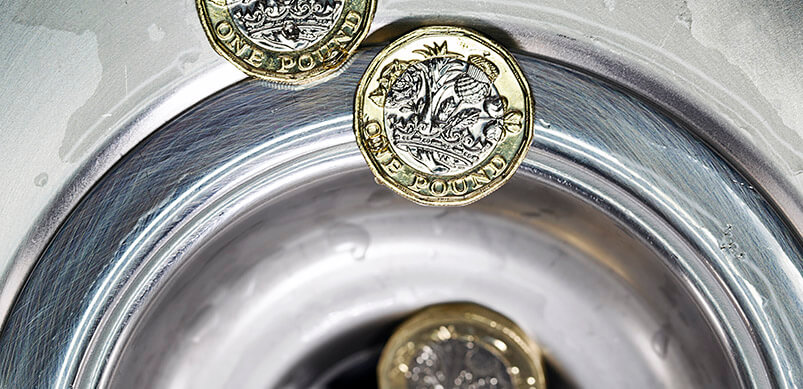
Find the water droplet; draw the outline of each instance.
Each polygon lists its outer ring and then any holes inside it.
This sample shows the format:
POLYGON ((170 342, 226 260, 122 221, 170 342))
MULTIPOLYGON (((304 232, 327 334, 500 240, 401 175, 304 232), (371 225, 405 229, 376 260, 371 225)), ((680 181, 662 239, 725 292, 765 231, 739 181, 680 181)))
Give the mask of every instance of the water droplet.
POLYGON ((385 188, 381 188, 371 193, 366 201, 369 206, 376 207, 381 207, 389 205, 393 199, 393 195, 390 191, 385 188))
POLYGON ((148 35, 151 41, 158 42, 162 40, 164 38, 165 34, 164 30, 155 24, 151 24, 147 29, 148 35))
POLYGON ((652 346, 653 350, 659 357, 663 358, 667 355, 669 340, 669 335, 667 329, 663 327, 653 334, 652 341, 652 346))
POLYGON ((438 213, 434 215, 433 220, 433 231, 435 235, 441 235, 444 231, 443 220, 449 213, 448 209, 438 213))
POLYGON ((48 181, 48 176, 47 174, 43 172, 38 175, 34 178, 34 184, 38 187, 42 187, 46 185, 48 181))
POLYGON ((327 239, 329 244, 335 251, 348 253, 353 259, 358 260, 364 259, 370 241, 370 237, 367 231, 363 228, 354 224, 348 223, 336 223, 329 227, 327 233, 327 239))
POLYGON ((242 296, 243 298, 247 298, 253 296, 256 289, 257 283, 256 279, 254 275, 250 273, 247 273, 248 279, 242 291, 242 296))
POLYGON ((185 339, 193 343, 198 343, 202 342, 206 335, 217 325, 219 318, 212 305, 210 304, 206 304, 197 311, 194 314, 188 321, 186 326, 185 339))
POLYGON ((183 73, 187 73, 192 70, 200 56, 200 53, 196 51, 189 51, 181 54, 178 59, 179 68, 183 73))

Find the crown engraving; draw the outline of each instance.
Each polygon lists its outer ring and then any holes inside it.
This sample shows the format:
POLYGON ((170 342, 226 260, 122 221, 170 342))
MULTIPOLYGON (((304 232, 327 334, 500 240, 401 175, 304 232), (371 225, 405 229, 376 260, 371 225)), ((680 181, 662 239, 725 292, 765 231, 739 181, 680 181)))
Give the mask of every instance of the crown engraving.
POLYGON ((379 85, 369 96, 374 103, 384 108, 384 119, 390 143, 404 161, 425 171, 440 175, 458 174, 470 169, 487 157, 505 135, 521 131, 521 112, 508 110, 507 99, 499 94, 493 83, 499 74, 498 67, 482 56, 472 55, 465 59, 461 54, 450 52, 444 42, 425 46, 413 52, 425 56, 424 60, 399 61, 395 60, 384 68, 380 74, 379 85))
POLYGON ((342 12, 343 8, 343 0, 227 0, 230 15, 239 29, 254 42, 268 49, 276 51, 291 51, 304 49, 320 41, 332 28, 342 12))

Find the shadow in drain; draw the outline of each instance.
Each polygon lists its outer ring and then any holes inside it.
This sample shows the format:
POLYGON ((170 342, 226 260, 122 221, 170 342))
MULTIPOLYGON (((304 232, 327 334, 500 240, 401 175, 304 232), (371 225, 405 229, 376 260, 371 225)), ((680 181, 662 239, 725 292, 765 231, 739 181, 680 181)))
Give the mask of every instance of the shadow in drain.
POLYGON ((280 382, 279 388, 310 388, 314 389, 343 388, 377 388, 376 369, 382 348, 403 318, 397 320, 386 320, 367 323, 350 329, 334 337, 327 342, 309 352, 280 382))
POLYGON ((367 351, 364 354, 358 355, 344 362, 342 368, 337 371, 325 382, 319 388, 332 389, 341 389, 364 388, 371 389, 378 388, 377 382, 376 367, 380 357, 381 351, 381 347, 377 347, 373 350, 367 351))
MULTIPOLYGON (((383 345, 381 344, 366 350, 357 353, 345 359, 331 368, 318 379, 318 384, 311 386, 316 389, 349 389, 360 388, 371 389, 378 388, 376 370, 380 357, 383 345)), ((571 389, 576 388, 559 369, 547 359, 545 363, 545 374, 549 389, 571 389)))
MULTIPOLYGON (((379 361, 382 349, 394 331, 404 318, 396 320, 371 323, 352 329, 310 352, 306 358, 302 359, 282 381, 281 388, 344 389, 364 388, 369 389, 378 388, 376 368, 379 361)), ((565 373, 547 357, 545 361, 545 369, 546 381, 549 389, 565 389, 576 388, 565 373)))

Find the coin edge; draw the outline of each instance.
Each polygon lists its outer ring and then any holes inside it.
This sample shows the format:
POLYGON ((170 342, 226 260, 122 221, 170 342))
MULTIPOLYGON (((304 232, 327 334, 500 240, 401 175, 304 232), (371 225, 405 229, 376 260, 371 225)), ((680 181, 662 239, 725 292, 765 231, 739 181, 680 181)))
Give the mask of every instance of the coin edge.
POLYGON ((375 56, 360 79, 354 100, 354 120, 353 128, 358 145, 362 155, 378 182, 405 198, 420 205, 445 207, 454 206, 464 206, 475 202, 489 195, 507 183, 513 176, 527 156, 527 151, 531 145, 534 137, 534 123, 536 107, 534 98, 527 79, 515 58, 509 51, 483 34, 471 29, 462 27, 437 25, 418 28, 403 35, 392 42, 375 56), (523 87, 523 93, 525 100, 524 109, 529 110, 530 116, 525 120, 526 130, 525 138, 520 145, 516 155, 500 178, 470 193, 457 198, 447 199, 429 196, 419 196, 406 186, 400 184, 388 177, 377 167, 371 162, 370 155, 365 146, 359 129, 364 104, 361 103, 360 95, 364 96, 369 82, 368 75, 376 72, 381 59, 397 48, 417 38, 424 37, 430 33, 454 32, 458 31, 471 38, 476 38, 483 43, 496 50, 511 68, 516 78, 523 87))
MULTIPOLYGON (((498 323, 503 327, 509 329, 518 337, 525 342, 529 350, 525 349, 523 351, 532 362, 535 371, 537 382, 534 386, 539 389, 545 389, 546 385, 543 350, 531 337, 527 335, 521 327, 501 313, 480 304, 469 302, 453 302, 437 304, 420 309, 403 321, 395 330, 382 349, 376 371, 379 383, 381 389, 393 389, 383 386, 383 367, 392 365, 393 352, 389 347, 395 343, 400 345, 404 343, 398 339, 404 340, 401 333, 406 329, 419 327, 426 328, 432 322, 437 322, 432 313, 442 316, 444 321, 454 317, 459 317, 463 322, 471 323, 477 321, 465 317, 465 313, 469 312, 498 323)), ((514 342, 511 338, 503 329, 499 329, 499 333, 514 342)))
MULTIPOLYGON (((204 3, 209 0, 195 0, 196 11, 208 42, 215 52, 229 63, 233 65, 239 70, 251 77, 279 84, 293 86, 303 86, 319 82, 325 80, 341 71, 343 67, 348 65, 351 59, 359 48, 361 44, 367 36, 371 27, 375 13, 378 0, 365 0, 369 3, 366 8, 365 29, 353 40, 353 44, 336 65, 321 71, 305 77, 285 77, 270 75, 253 71, 248 67, 231 58, 230 53, 223 49, 220 44, 216 39, 207 20, 211 21, 204 3)), ((282 74, 278 73, 273 72, 273 74, 282 74)), ((293 75, 300 74, 295 72, 293 75)))

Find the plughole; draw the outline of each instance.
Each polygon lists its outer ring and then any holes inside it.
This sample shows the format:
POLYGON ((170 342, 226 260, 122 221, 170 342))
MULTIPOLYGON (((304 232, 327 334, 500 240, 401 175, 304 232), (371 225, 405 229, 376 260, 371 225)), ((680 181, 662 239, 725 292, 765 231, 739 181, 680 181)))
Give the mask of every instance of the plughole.
MULTIPOLYGON (((628 313, 641 319, 630 344, 654 355, 639 360, 653 365, 643 371, 643 382, 673 382, 666 379, 726 382, 740 381, 745 387, 792 382, 784 374, 800 352, 789 324, 798 298, 800 248, 759 194, 738 183, 745 182, 734 170, 676 123, 644 104, 597 80, 546 62, 520 57, 534 90, 539 121, 534 148, 509 190, 528 199, 563 199, 561 211, 585 210, 571 219, 580 226, 597 214, 594 224, 619 235, 602 246, 614 252, 617 244, 645 253, 618 266, 611 258, 626 261, 628 255, 587 255, 593 234, 548 234, 556 223, 531 226, 506 211, 526 202, 487 202, 459 212, 450 225, 462 227, 476 223, 522 234, 538 248, 566 245, 574 266, 588 265, 601 290, 620 292, 628 313), (698 374, 678 376, 670 367, 685 371, 684 364, 672 365, 673 350, 684 351, 693 344, 681 334, 704 333, 712 361, 731 355, 731 363, 715 363, 698 374), (664 320, 674 297, 695 331, 680 331, 680 315, 664 320), (666 277, 667 297, 660 297, 661 287, 650 283, 666 277), (640 301, 628 303, 629 295, 640 295, 640 301), (641 271, 654 276, 632 277, 641 271), (771 276, 776 283, 761 282, 771 276)), ((278 193, 295 190, 300 199, 322 196, 309 204, 326 204, 329 193, 317 187, 326 175, 352 183, 350 191, 380 190, 359 173, 362 164, 353 145, 348 107, 333 104, 321 110, 321 102, 336 101, 351 89, 370 55, 363 53, 341 79, 303 91, 274 91, 254 82, 239 84, 200 104, 159 131, 122 160, 86 198, 60 230, 17 301, 1 342, 7 383, 35 386, 39 379, 90 384, 110 378, 114 363, 136 355, 136 329, 160 325, 146 314, 160 310, 158 294, 170 295, 168 281, 179 280, 205 257, 198 244, 212 242, 214 236, 225 236, 224 226, 267 218, 247 215, 242 207, 268 207, 278 193), (263 109, 243 108, 245 101, 263 109), (29 364, 14 363, 23 357, 29 364)), ((339 318, 330 336, 362 320, 388 320, 431 300, 421 299, 388 308, 376 303, 363 314, 339 318)), ((388 220, 411 218, 405 241, 414 241, 423 231, 412 217, 434 218, 432 211, 389 199, 388 220)), ((287 239, 300 250, 305 242, 323 239, 313 218, 300 243, 287 239)), ((567 341, 549 347, 556 356, 587 348, 567 341)), ((275 370, 306 359, 303 348, 287 348, 296 355, 276 363, 275 370)), ((329 203, 331 212, 360 216, 359 206, 329 203)), ((610 330, 628 328, 620 317, 611 317, 610 330)), ((564 365, 567 375, 582 383, 579 372, 564 365)), ((377 231, 392 227, 374 220, 371 226, 377 231)), ((492 267, 486 254, 473 262, 492 267)), ((298 305, 299 311, 321 313, 310 306, 298 305)), ((429 275, 434 286, 444 269, 429 275)), ((326 249, 313 246, 307 259, 326 249)), ((517 256, 513 263, 537 266, 517 256)), ((230 239, 247 239, 242 229, 230 239)), ((275 212, 304 209, 281 206, 275 212)), ((443 299, 482 298, 453 295, 443 299)), ((260 376, 232 375, 258 381, 260 376)), ((297 339, 279 333, 283 342, 297 339)), ((465 243, 466 235, 449 238, 465 243)), ((576 358, 557 358, 565 365, 576 358)), ((332 270, 343 264, 334 257, 332 270)), ((254 254, 251 258, 283 258, 254 254)), ((527 221, 545 218, 532 214, 527 221)), ((416 277, 428 274, 416 268, 416 277)), ((611 371, 610 380, 622 378, 611 371)), ((199 315, 200 322, 212 319, 199 315)))

